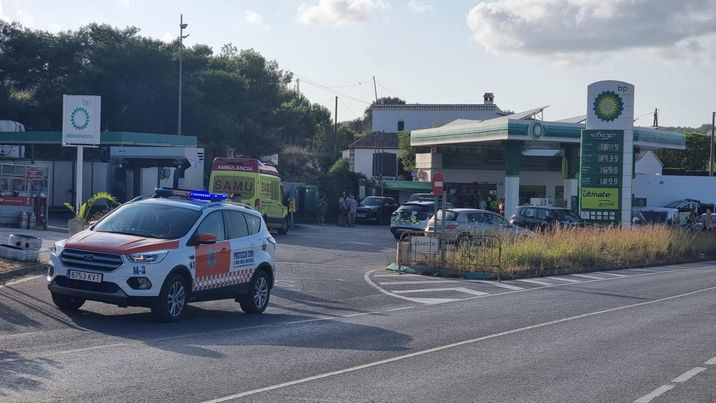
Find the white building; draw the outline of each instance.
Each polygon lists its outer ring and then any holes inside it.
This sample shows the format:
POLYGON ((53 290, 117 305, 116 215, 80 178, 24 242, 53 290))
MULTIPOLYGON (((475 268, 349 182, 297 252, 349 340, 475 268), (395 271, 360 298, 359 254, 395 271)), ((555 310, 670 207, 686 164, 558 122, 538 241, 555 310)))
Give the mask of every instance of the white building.
POLYGON ((480 120, 491 119, 505 114, 494 103, 494 95, 490 93, 484 93, 484 104, 416 104, 394 105, 374 105, 372 109, 372 132, 397 132, 436 127, 458 119, 480 120))

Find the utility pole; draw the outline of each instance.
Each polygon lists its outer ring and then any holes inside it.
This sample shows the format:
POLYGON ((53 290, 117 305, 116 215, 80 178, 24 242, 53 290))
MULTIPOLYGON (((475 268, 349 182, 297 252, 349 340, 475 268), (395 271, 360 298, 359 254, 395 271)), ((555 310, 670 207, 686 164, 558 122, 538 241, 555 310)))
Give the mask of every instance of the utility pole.
POLYGON ((375 100, 377 104, 378 99, 377 94, 377 89, 375 76, 373 76, 374 90, 375 100))
POLYGON ((183 30, 187 28, 188 24, 183 23, 183 14, 180 14, 180 20, 179 51, 179 68, 178 103, 178 119, 177 134, 181 136, 182 130, 182 92, 183 58, 183 39, 187 38, 189 35, 183 35, 183 30))
POLYGON ((338 148, 337 127, 337 123, 338 103, 338 96, 335 96, 335 102, 334 123, 334 155, 338 153, 337 148, 338 148))
POLYGON ((714 151, 714 141, 715 129, 714 125, 716 124, 716 112, 712 112, 712 125, 710 143, 710 147, 709 170, 709 176, 713 176, 714 151))
POLYGON ((300 79, 297 78, 296 83, 296 90, 299 95, 300 93, 300 79))

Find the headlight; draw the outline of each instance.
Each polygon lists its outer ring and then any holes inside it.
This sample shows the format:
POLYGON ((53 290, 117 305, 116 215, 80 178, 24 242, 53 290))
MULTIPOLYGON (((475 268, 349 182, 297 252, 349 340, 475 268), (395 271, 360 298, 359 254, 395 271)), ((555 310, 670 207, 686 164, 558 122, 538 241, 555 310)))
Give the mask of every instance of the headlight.
POLYGON ((51 253, 56 256, 60 254, 65 246, 66 240, 67 239, 63 239, 63 240, 56 241, 51 248, 51 253))
POLYGON ((161 251, 159 252, 143 253, 133 254, 127 255, 130 262, 135 263, 150 264, 159 263, 165 258, 169 251, 161 251))

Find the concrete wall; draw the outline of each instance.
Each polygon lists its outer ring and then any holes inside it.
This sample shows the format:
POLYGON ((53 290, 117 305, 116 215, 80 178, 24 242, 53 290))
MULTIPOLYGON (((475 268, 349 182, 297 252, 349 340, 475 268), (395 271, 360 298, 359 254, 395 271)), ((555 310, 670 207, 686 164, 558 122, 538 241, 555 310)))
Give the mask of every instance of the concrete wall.
POLYGON ((403 130, 407 131, 419 129, 431 128, 448 123, 457 119, 467 119, 480 120, 493 118, 499 116, 495 110, 427 109, 406 109, 390 110, 373 109, 372 131, 398 132, 398 121, 403 120, 405 125, 403 130))
POLYGON ((688 176, 637 175, 633 180, 633 190, 634 197, 647 199, 647 206, 658 207, 664 206, 673 201, 686 198, 694 199, 709 203, 716 203, 716 177, 688 176))

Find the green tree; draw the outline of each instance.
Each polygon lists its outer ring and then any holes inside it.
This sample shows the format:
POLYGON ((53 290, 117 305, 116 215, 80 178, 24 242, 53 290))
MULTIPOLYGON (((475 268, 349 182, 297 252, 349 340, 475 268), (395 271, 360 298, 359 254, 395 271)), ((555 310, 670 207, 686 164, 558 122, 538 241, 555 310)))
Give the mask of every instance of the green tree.
POLYGON ((398 158, 399 158, 403 168, 407 172, 414 172, 416 169, 415 157, 416 153, 429 152, 429 147, 413 147, 410 143, 410 132, 400 132, 398 135, 399 148, 398 153, 398 158))
POLYGON ((709 149, 709 145, 710 137, 700 132, 685 132, 686 150, 657 150, 656 153, 666 168, 679 168, 687 170, 703 170, 708 169, 709 149))

